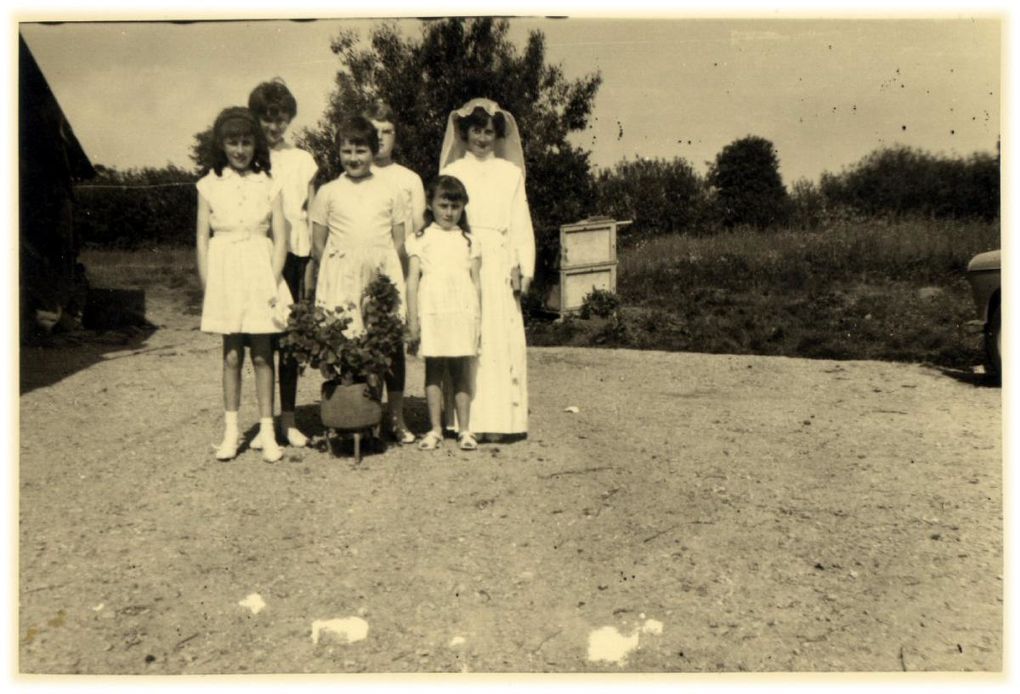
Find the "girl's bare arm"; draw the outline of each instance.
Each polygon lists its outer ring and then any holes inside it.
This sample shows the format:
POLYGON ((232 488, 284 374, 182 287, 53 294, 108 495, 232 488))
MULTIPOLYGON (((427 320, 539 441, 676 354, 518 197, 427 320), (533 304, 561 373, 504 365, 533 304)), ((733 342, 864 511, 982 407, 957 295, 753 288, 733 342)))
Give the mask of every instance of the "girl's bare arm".
POLYGON ((208 273, 208 248, 210 236, 210 227, 209 223, 210 209, 207 201, 199 193, 198 200, 198 209, 196 223, 196 250, 198 271, 203 290, 206 288, 208 273))
POLYGON ((273 257, 273 271, 276 284, 281 282, 288 247, 287 236, 287 226, 282 207, 282 195, 277 195, 272 203, 271 230, 274 248, 273 257))
POLYGON ((407 306, 408 340, 412 345, 420 339, 420 329, 418 307, 418 293, 421 270, 420 258, 412 255, 408 260, 408 275, 406 288, 407 306))

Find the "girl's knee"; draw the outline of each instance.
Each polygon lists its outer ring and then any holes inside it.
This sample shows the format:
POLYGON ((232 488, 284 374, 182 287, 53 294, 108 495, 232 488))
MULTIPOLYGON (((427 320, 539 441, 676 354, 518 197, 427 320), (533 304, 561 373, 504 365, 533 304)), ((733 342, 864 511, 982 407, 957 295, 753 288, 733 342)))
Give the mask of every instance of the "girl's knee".
POLYGON ((224 368, 235 370, 240 369, 242 359, 239 350, 229 349, 224 351, 223 361, 224 368))
POLYGON ((273 349, 271 336, 265 335, 251 336, 250 345, 251 357, 253 365, 257 367, 273 366, 273 349))

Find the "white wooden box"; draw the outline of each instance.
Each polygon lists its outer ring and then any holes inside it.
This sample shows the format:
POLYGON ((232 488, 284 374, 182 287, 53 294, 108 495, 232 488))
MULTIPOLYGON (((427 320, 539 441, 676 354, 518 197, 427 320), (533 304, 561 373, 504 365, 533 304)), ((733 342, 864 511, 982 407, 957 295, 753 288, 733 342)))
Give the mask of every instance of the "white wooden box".
POLYGON ((617 280, 617 229, 631 222, 618 221, 607 218, 593 218, 576 223, 560 226, 559 284, 553 287, 546 300, 546 307, 563 315, 580 309, 585 297, 594 289, 616 292, 617 280))

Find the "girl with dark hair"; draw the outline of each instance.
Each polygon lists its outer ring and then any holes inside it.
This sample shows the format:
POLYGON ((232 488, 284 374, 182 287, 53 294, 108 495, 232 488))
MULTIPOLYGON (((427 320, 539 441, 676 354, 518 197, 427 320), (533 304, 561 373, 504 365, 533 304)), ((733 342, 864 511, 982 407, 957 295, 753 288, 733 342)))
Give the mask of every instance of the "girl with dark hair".
POLYGON ((426 218, 429 225, 405 242, 405 247, 409 260, 408 286, 408 339, 412 349, 420 340, 420 353, 425 359, 426 393, 431 429, 418 445, 423 451, 440 447, 443 438, 442 419, 444 373, 449 372, 459 428, 459 447, 463 450, 477 449, 477 442, 470 428, 470 406, 471 398, 469 370, 478 352, 480 329, 480 266, 479 247, 473 240, 464 209, 469 199, 463 183, 451 176, 441 176, 428 189, 426 218))
POLYGON ((264 460, 276 463, 283 455, 272 434, 274 377, 272 335, 283 331, 292 299, 282 276, 287 245, 279 184, 268 175, 271 167, 268 149, 260 124, 248 109, 236 107, 221 111, 213 126, 216 154, 213 169, 197 182, 198 198, 196 237, 198 270, 204 291, 201 330, 223 335, 223 388, 226 426, 221 443, 215 447, 217 460, 228 460, 236 456, 240 434, 237 418, 240 401, 241 375, 245 344, 249 344, 254 367, 264 460))
MULTIPOLYGON (((387 180, 374 174, 372 161, 379 148, 378 135, 371 122, 362 117, 354 117, 341 124, 336 140, 339 156, 345 173, 318 189, 308 215, 312 223, 313 253, 319 266, 315 297, 316 304, 330 309, 352 306, 347 334, 354 336, 362 333, 365 328, 361 311, 361 304, 365 287, 379 274, 385 274, 396 286, 401 298, 400 317, 405 315, 404 292, 405 283, 402 259, 407 213, 402 192, 387 180)), ((390 370, 385 376, 387 393, 403 393, 406 377, 403 346, 394 355, 390 370)), ((392 398, 387 401, 388 420, 403 425, 403 399, 392 398)))
MULTIPOLYGON (((250 93, 248 101, 249 108, 257 118, 268 143, 273 175, 280 185, 287 239, 287 251, 283 276, 294 299, 303 299, 310 293, 314 279, 314 266, 310 263, 311 247, 311 235, 307 214, 308 205, 314 194, 314 178, 319 168, 311 154, 289 142, 284 136, 297 112, 297 102, 283 80, 276 78, 258 85, 250 93)), ((307 437, 297 427, 295 414, 299 373, 297 361, 280 351, 278 369, 280 403, 279 432, 282 440, 292 446, 301 447, 307 445, 307 437)), ((259 449, 262 444, 260 435, 251 442, 251 448, 259 449)))
POLYGON ((513 116, 489 99, 474 99, 450 114, 441 154, 441 173, 454 176, 463 182, 470 199, 466 209, 471 218, 473 243, 478 243, 481 259, 481 345, 476 367, 472 371, 473 397, 470 410, 471 429, 493 439, 508 435, 522 436, 527 433, 528 405, 526 347, 520 296, 527 291, 533 274, 535 255, 534 234, 524 186, 524 162, 520 136, 513 116))

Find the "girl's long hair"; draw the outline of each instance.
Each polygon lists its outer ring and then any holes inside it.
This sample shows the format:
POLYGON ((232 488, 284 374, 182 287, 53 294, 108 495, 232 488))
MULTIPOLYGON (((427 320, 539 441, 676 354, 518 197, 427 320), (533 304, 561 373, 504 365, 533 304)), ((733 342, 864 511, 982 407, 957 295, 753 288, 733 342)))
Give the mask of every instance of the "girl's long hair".
MULTIPOLYGON (((458 178, 448 175, 440 175, 430 183, 427 192, 427 199, 430 206, 436 198, 444 199, 454 202, 461 202, 465 207, 470 200, 465 186, 458 178)), ((466 210, 463 210, 457 225, 462 229, 462 233, 470 248, 472 241, 471 230, 468 222, 466 210)), ((435 217, 429 205, 425 212, 426 226, 416 232, 416 236, 421 236, 427 226, 435 222, 435 217)))
POLYGON ((269 176, 271 168, 269 147, 261 126, 252 112, 248 108, 240 107, 229 107, 220 112, 214 123, 213 130, 214 151, 212 168, 220 177, 224 168, 228 167, 229 163, 224 150, 224 143, 227 138, 250 135, 254 138, 255 148, 250 167, 254 173, 264 172, 269 176))

